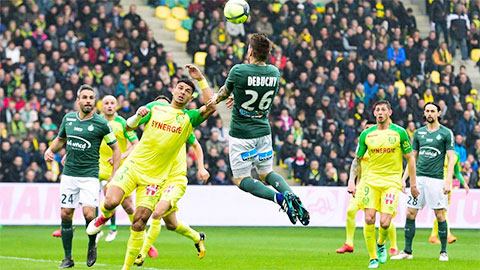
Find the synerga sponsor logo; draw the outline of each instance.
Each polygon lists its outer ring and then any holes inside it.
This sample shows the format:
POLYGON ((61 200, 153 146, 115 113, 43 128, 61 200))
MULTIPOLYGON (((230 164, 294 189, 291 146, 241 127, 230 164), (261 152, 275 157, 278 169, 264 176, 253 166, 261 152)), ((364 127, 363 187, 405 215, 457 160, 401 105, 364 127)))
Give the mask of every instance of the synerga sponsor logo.
POLYGON ((91 147, 91 143, 87 140, 78 136, 68 136, 67 142, 67 146, 68 146, 76 150, 80 150, 83 151, 91 147), (76 140, 71 140, 74 139, 76 140))

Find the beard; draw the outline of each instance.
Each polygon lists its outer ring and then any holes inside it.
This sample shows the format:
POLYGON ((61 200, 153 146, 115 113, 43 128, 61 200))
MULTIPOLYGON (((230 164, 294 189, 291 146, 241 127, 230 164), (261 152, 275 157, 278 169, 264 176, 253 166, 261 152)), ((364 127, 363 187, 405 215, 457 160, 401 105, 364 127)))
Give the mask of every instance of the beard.
POLYGON ((432 117, 427 117, 426 120, 429 124, 431 124, 435 122, 436 122, 434 118, 432 117))
POLYGON ((86 114, 90 114, 88 113, 92 112, 93 108, 93 106, 87 107, 83 106, 79 106, 82 108, 80 108, 83 113, 86 114))

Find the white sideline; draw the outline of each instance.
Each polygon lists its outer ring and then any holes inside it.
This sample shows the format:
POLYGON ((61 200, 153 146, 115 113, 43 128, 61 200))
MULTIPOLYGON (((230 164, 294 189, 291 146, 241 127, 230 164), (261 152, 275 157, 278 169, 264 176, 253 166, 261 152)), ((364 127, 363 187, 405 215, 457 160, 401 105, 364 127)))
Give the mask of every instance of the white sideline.
MULTIPOLYGON (((0 259, 16 260, 21 261, 43 262, 46 263, 58 263, 61 261, 47 260, 41 259, 27 258, 23 257, 19 257, 1 256, 0 254, 0 259)), ((114 267, 118 268, 122 267, 121 265, 105 264, 100 263, 96 263, 95 266, 101 266, 114 267)), ((142 269, 153 270, 169 270, 165 268, 158 268, 146 267, 142 267, 142 269)), ((85 262, 79 262, 77 263, 85 264, 85 262)))

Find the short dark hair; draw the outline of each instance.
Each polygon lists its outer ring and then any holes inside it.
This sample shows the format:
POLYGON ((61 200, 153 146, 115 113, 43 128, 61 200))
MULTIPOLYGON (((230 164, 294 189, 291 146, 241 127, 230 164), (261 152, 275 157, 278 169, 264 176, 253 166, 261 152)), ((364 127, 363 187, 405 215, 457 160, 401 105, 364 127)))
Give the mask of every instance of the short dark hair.
POLYGON ((263 33, 254 33, 250 39, 250 46, 252 50, 253 54, 253 57, 258 60, 263 62, 266 61, 271 49, 272 43, 269 39, 267 35, 263 33))
POLYGON ((160 100, 164 100, 168 102, 169 103, 171 103, 171 99, 164 95, 160 95, 156 97, 155 100, 155 101, 160 100))
POLYGON ((194 84, 191 80, 187 79, 181 79, 177 82, 177 86, 180 83, 184 83, 191 87, 192 89, 192 93, 194 92, 196 88, 194 84))
POLYGON ((437 109, 437 111, 441 111, 441 109, 439 105, 437 103, 433 102, 429 102, 425 104, 423 109, 424 111, 427 105, 432 105, 436 107, 437 109))
POLYGON ((391 110, 391 105, 389 101, 385 100, 381 100, 377 101, 374 105, 374 109, 379 105, 387 105, 388 109, 391 110))
POLYGON ((94 92, 94 96, 96 97, 96 92, 93 88, 92 86, 85 84, 84 84, 80 86, 77 92, 77 97, 79 97, 82 91, 85 90, 89 90, 94 92))

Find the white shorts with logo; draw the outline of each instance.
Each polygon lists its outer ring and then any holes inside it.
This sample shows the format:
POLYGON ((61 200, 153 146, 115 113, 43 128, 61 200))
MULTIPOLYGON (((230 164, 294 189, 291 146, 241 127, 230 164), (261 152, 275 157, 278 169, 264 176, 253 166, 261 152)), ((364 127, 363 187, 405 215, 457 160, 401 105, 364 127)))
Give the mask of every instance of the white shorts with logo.
POLYGON ((264 174, 273 171, 273 152, 271 135, 267 135, 262 137, 250 139, 243 139, 232 137, 229 138, 229 151, 230 163, 234 179, 235 178, 241 178, 251 176, 251 172, 252 166, 255 166, 258 174, 264 174))
POLYGON ((60 188, 60 204, 62 208, 77 208, 80 203, 83 206, 97 207, 98 205, 100 189, 99 181, 97 178, 89 177, 74 177, 66 175, 63 175, 61 179, 60 188))
POLYGON ((410 194, 408 198, 407 204, 409 208, 417 209, 419 210, 423 209, 425 205, 432 209, 447 209, 448 203, 448 195, 443 193, 444 181, 443 179, 438 179, 429 177, 421 176, 417 176, 417 187, 419 191, 419 195, 416 199, 410 194))

